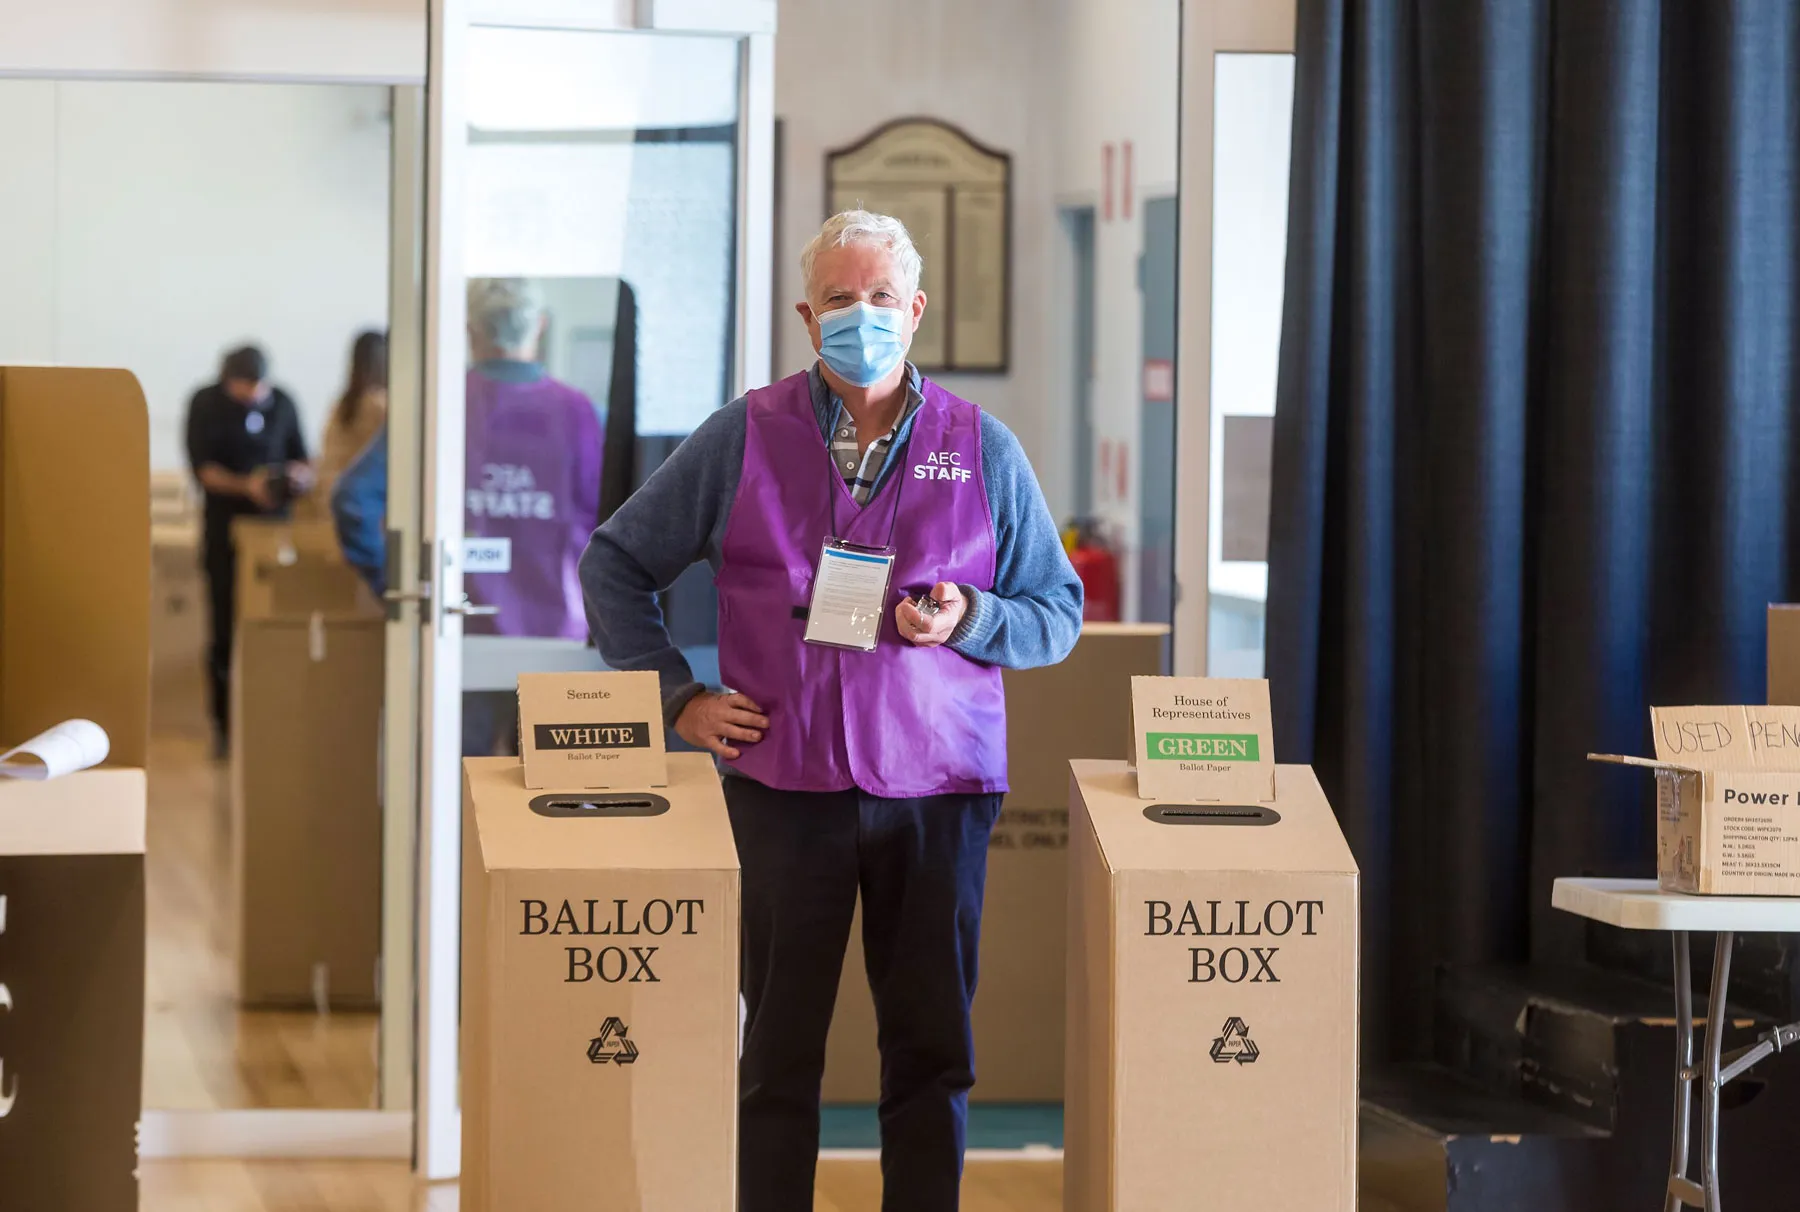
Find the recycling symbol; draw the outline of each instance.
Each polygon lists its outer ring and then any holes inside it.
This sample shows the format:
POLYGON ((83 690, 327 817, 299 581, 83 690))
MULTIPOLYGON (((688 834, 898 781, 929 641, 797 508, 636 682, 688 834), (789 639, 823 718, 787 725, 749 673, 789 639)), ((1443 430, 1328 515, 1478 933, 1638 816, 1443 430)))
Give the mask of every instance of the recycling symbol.
POLYGON ((587 1051, 587 1057, 591 1063, 601 1065, 612 1063, 623 1066, 635 1063, 639 1056, 638 1048, 628 1039, 628 1027, 616 1016, 609 1016, 604 1022, 599 1035, 590 1041, 587 1051))
POLYGON ((1241 1065, 1253 1064, 1259 1059, 1260 1051, 1250 1036, 1247 1025, 1241 1018, 1234 1016, 1227 1020, 1220 1035, 1214 1039, 1210 1049, 1211 1060, 1219 1064, 1228 1064, 1234 1062, 1241 1065))

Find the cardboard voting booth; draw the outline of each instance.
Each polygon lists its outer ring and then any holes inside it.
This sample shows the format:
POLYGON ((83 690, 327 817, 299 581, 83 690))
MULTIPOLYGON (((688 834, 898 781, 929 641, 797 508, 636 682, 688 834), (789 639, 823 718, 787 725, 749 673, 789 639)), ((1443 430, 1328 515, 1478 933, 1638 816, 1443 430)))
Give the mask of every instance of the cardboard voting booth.
MULTIPOLYGON (((652 788, 549 790, 527 787, 521 762, 507 758, 465 760, 462 1041, 463 1212, 586 1212, 594 1208, 731 1212, 736 1191, 739 899, 738 859, 717 771, 706 754, 667 755, 665 785, 652 788)), ((522 729, 544 721, 523 706, 522 729)))
MULTIPOLYGON (((1169 628, 1160 624, 1087 623, 1070 657, 1057 666, 1004 671, 1010 788, 989 849, 982 927, 979 982, 973 1013, 977 1081, 970 1098, 977 1102, 1055 1102, 1063 1100, 1065 954, 1069 760, 1078 757, 1127 758, 1132 751, 1131 678, 1160 671, 1169 628)), ((880 1063, 874 1007, 864 971, 859 918, 851 933, 828 1042, 823 1094, 826 1103, 874 1103, 880 1096, 880 1063)))
POLYGON ((178 733, 196 737, 208 736, 211 725, 207 709, 206 656, 209 639, 209 614, 207 588, 201 565, 202 501, 189 471, 152 472, 150 479, 151 606, 150 611, 151 713, 158 734, 178 733))
POLYGON ((206 737, 211 727, 207 706, 206 661, 209 639, 209 622, 206 583, 201 569, 197 538, 191 534, 161 536, 153 532, 152 547, 150 638, 152 714, 158 733, 206 737))
POLYGON ((148 751, 150 570, 148 421, 142 391, 127 371, 55 367, 0 367, 0 738, 14 744, 69 718, 90 718, 108 733, 113 765, 142 768, 148 751))
MULTIPOLYGON (((1353 1212, 1356 1205, 1358 1082, 1358 871, 1329 803, 1309 767, 1275 766, 1266 743, 1251 758, 1226 764, 1216 785, 1190 779, 1180 800, 1145 797, 1142 766, 1102 761, 1074 761, 1071 784, 1065 1206, 1074 1212, 1203 1207, 1221 1212, 1353 1212), (1208 796, 1216 788, 1273 789, 1268 798, 1208 796)), ((1136 730, 1202 737, 1234 754, 1240 738, 1267 735, 1266 708, 1252 708, 1249 720, 1169 718, 1139 710, 1136 730)), ((1159 679, 1172 684, 1139 688, 1138 707, 1189 699, 1195 712, 1237 712, 1247 688, 1266 705, 1266 689, 1192 679, 1159 679)))
POLYGON ((1657 787, 1657 862, 1659 887, 1672 892, 1745 896, 1800 895, 1800 706, 1737 706, 1652 707, 1655 759, 1616 755, 1590 755, 1594 760, 1647 767, 1655 771, 1657 787))
POLYGON ((86 769, 41 782, 0 779, 0 1207, 44 1212, 135 1212, 145 1001, 145 759, 148 742, 150 561, 148 424, 142 392, 128 371, 56 367, 0 367, 0 748, 8 748, 72 717, 97 722, 109 736, 111 768, 86 769))
POLYGON ((136 1175, 145 1003, 145 775, 136 769, 93 769, 42 782, 0 779, 0 1206, 44 1212, 135 1212, 138 1202, 136 1175))

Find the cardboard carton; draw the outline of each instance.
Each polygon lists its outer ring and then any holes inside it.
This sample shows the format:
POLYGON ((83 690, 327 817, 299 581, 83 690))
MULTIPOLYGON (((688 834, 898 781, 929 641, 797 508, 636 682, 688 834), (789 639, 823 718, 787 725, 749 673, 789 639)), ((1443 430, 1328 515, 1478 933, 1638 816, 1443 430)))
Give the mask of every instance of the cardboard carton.
POLYGON ((736 852, 717 772, 707 755, 670 755, 667 786, 651 791, 570 794, 525 788, 520 762, 505 758, 465 760, 462 1007, 462 1207, 465 1212, 587 1212, 594 1210, 729 1212, 735 1205, 738 1029, 739 874, 736 852))
POLYGON ((1767 612, 1767 676, 1766 701, 1773 705, 1800 706, 1800 605, 1771 604, 1767 612))
POLYGON ((1244 805, 1145 803, 1124 762, 1077 761, 1071 786, 1068 1023, 1064 1206, 1072 1212, 1110 1212, 1203 1207, 1220 1212, 1354 1212, 1356 1198, 1358 999, 1358 873, 1332 811, 1309 767, 1277 766, 1274 801, 1244 805))
POLYGON ((238 994, 244 1005, 367 1008, 377 1001, 381 914, 382 830, 379 778, 380 723, 384 682, 384 622, 378 618, 315 615, 246 618, 238 623, 234 661, 231 769, 235 883, 240 913, 238 940, 238 994))
POLYGON ((142 1104, 145 956, 144 862, 146 785, 141 769, 86 770, 42 783, 0 779, 0 1018, 0 1206, 36 1212, 137 1212, 137 1125, 142 1104))
MULTIPOLYGON (((1055 667, 1005 671, 1010 789, 989 852, 982 926, 979 982, 973 1013, 977 1081, 970 1098, 977 1102, 1060 1102, 1063 1098, 1068 763, 1075 757, 1128 758, 1132 753, 1131 677, 1160 672, 1168 631, 1167 625, 1087 623, 1070 657, 1055 667)), ((829 1038, 823 1090, 827 1103, 872 1103, 880 1098, 876 1016, 864 972, 859 919, 852 932, 829 1038)))
POLYGON ((1800 895, 1800 706, 1716 706, 1651 709, 1656 759, 1614 755, 1589 755, 1595 760, 1648 767, 1656 772, 1658 876, 1660 888, 1674 892, 1726 895, 1800 895))
POLYGON ((239 620, 287 615, 340 614, 382 615, 382 610, 358 575, 343 560, 332 523, 241 517, 233 521, 232 536, 238 559, 235 593, 239 620))

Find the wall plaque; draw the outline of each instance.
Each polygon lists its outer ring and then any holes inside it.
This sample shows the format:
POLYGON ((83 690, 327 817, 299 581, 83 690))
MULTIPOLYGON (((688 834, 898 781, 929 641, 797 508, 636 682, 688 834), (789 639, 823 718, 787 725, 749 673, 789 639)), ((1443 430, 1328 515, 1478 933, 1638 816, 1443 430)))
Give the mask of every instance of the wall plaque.
POLYGON ((894 216, 905 223, 926 265, 921 286, 929 296, 928 310, 913 345, 911 360, 926 373, 1006 373, 1010 354, 1010 276, 1011 156, 980 144, 955 127, 935 119, 909 118, 884 125, 853 146, 827 154, 827 213, 859 208, 894 216))

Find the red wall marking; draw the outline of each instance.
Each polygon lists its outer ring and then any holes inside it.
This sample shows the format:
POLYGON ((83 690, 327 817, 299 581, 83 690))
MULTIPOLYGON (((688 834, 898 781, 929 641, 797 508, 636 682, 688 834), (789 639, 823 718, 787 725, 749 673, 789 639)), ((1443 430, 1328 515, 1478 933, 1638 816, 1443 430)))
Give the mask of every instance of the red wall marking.
POLYGON ((1122 144, 1122 173, 1121 208, 1123 217, 1128 220, 1133 217, 1135 187, 1134 176, 1134 146, 1132 141, 1126 139, 1122 144))
POLYGON ((1115 209, 1114 172, 1115 149, 1113 143, 1105 143, 1102 149, 1103 177, 1103 221, 1113 222, 1115 209))

